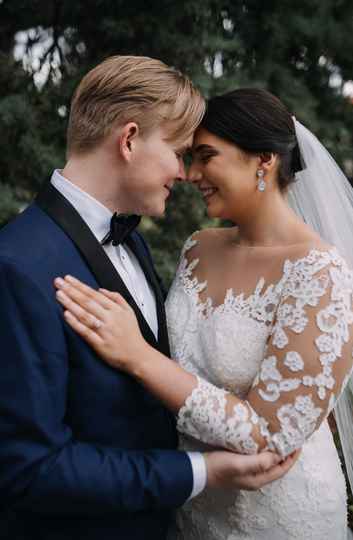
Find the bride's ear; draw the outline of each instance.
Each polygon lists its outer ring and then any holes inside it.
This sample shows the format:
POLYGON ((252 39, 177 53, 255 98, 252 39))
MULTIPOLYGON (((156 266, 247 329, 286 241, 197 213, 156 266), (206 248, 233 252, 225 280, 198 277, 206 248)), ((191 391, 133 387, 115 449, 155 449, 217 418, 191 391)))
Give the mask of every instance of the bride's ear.
POLYGON ((265 173, 269 173, 275 170, 275 169, 278 165, 279 161, 278 160, 278 155, 274 153, 264 153, 259 155, 259 168, 263 169, 265 173))
POLYGON ((134 122, 130 122, 125 124, 121 130, 119 136, 118 144, 119 146, 119 151, 120 155, 125 161, 130 162, 132 158, 135 148, 136 140, 139 134, 139 129, 138 125, 134 122))

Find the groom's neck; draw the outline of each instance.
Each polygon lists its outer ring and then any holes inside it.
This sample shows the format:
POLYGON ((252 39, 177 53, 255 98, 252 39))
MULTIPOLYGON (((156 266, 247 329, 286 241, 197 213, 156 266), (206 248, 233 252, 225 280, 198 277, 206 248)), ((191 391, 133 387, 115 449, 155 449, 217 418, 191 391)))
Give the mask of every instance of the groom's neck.
POLYGON ((61 173, 63 177, 97 200, 106 207, 113 212, 118 211, 123 212, 124 210, 118 206, 121 204, 122 198, 120 192, 120 185, 119 178, 121 177, 119 169, 116 163, 111 163, 109 157, 99 153, 92 154, 76 155, 70 157, 61 173))

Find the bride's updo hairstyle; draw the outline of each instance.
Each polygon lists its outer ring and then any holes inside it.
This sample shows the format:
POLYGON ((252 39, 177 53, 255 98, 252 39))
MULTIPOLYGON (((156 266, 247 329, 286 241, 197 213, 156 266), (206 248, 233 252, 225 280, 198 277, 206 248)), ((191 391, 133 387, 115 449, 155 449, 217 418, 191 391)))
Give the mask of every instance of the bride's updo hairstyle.
POLYGON ((270 93, 262 89, 242 88, 210 99, 207 104, 207 109, 200 126, 213 134, 234 144, 246 154, 262 154, 271 153, 278 154, 280 158, 280 164, 278 172, 278 181, 280 190, 284 191, 294 180, 294 174, 302 169, 300 153, 296 137, 294 124, 291 114, 280 100, 270 93))

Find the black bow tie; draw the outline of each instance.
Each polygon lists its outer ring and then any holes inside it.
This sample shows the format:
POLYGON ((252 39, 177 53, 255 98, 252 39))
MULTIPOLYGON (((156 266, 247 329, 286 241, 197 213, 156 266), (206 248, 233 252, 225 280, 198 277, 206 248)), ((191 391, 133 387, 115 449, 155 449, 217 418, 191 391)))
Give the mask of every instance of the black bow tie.
POLYGON ((129 215, 123 214, 119 215, 115 212, 111 219, 110 225, 110 229, 106 236, 102 239, 101 244, 104 245, 111 241, 114 246, 124 243, 127 238, 140 223, 141 217, 137 215, 129 215))

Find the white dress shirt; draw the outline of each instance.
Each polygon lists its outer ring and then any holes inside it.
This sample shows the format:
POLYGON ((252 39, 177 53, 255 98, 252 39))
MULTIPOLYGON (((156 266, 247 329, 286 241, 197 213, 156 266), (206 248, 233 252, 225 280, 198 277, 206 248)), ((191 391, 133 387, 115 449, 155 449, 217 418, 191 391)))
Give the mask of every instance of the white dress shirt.
MULTIPOLYGON (((158 340, 158 322, 155 296, 136 257, 126 245, 113 246, 111 242, 102 247, 111 261, 138 306, 156 338, 158 340)), ((51 179, 52 184, 74 207, 99 242, 104 238, 110 229, 111 211, 90 195, 62 176, 59 171, 55 170, 51 179)), ((188 452, 193 472, 193 488, 189 499, 195 497, 205 488, 207 477, 205 460, 202 454, 198 452, 188 452)))

